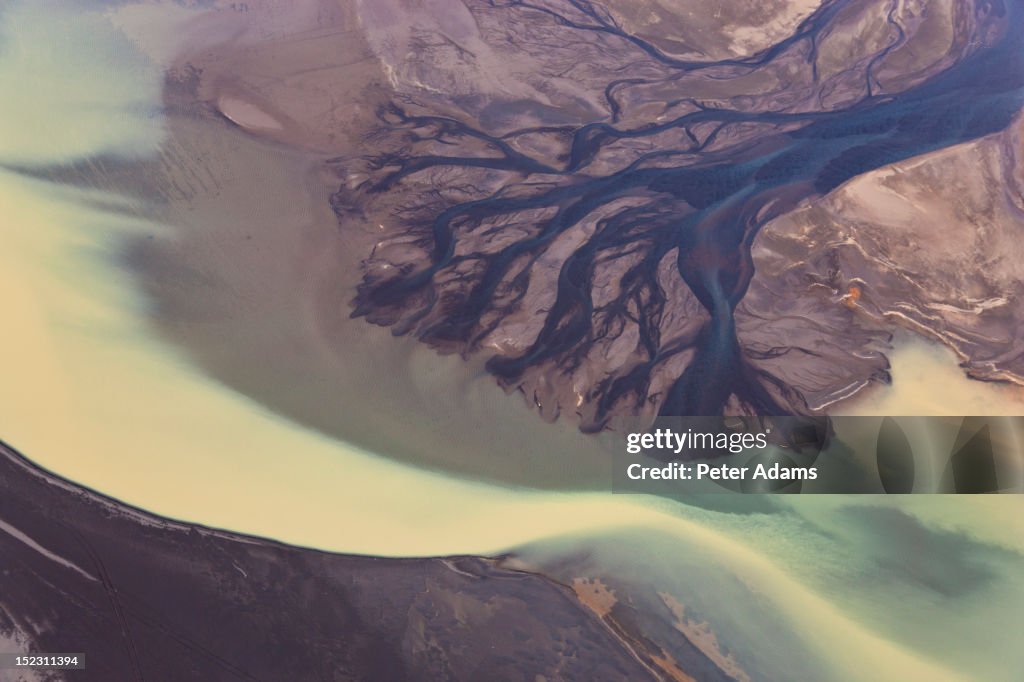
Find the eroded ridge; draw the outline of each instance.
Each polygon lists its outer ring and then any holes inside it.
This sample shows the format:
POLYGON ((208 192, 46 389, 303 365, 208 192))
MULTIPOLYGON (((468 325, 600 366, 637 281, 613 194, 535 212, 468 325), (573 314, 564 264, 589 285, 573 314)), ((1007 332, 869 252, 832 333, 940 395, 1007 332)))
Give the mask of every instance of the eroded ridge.
POLYGON ((366 158, 335 160, 348 181, 333 198, 341 220, 373 223, 382 235, 365 264, 352 313, 448 352, 488 354, 487 367, 507 389, 521 389, 548 419, 573 410, 586 430, 602 429, 614 414, 814 413, 859 382, 887 379, 887 330, 857 316, 853 307, 785 297, 768 281, 747 297, 754 271, 750 248, 761 226, 867 171, 1005 129, 1019 109, 1024 78, 1020 3, 827 2, 797 22, 786 38, 751 53, 718 58, 668 51, 647 36, 631 31, 621 8, 578 0, 467 2, 466 9, 406 37, 419 56, 415 66, 391 59, 396 50, 380 50, 397 95, 379 113, 380 126, 365 137, 366 158))

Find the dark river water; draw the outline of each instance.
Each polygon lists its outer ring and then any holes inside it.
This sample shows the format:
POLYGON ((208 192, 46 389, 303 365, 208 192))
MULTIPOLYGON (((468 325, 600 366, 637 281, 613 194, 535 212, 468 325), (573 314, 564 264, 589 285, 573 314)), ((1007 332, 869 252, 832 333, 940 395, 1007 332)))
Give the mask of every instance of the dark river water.
MULTIPOLYGON (((459 169, 470 180, 482 170, 510 173, 503 191, 446 207, 419 229, 432 246, 421 261, 406 264, 400 275, 366 280, 355 313, 415 334, 432 345, 467 350, 495 324, 488 316, 503 315, 498 299, 524 292, 522 264, 598 213, 602 216, 595 230, 559 266, 556 294, 536 335, 522 353, 493 357, 487 366, 505 385, 516 385, 533 367, 578 365, 615 324, 635 329, 646 360, 593 391, 599 428, 613 405, 627 394, 645 395, 653 377, 677 353, 694 353, 666 391, 659 411, 667 415, 721 415, 731 399, 760 414, 787 414, 801 409, 768 389, 762 376, 746 362, 733 317, 755 273, 750 249, 759 228, 805 200, 829 192, 851 178, 890 164, 1006 129, 1024 101, 1024 29, 1021 3, 978 2, 970 34, 956 61, 925 79, 889 93, 879 85, 875 70, 905 38, 902 27, 893 23, 896 38, 850 76, 859 78, 844 104, 776 107, 766 99, 742 109, 692 103, 691 110, 667 120, 632 126, 603 121, 563 130, 567 151, 555 165, 518 152, 507 143, 513 132, 495 136, 444 118, 452 134, 487 144, 495 153, 485 157, 402 152, 381 163, 390 170, 371 190, 378 194, 405 190, 402 180, 433 167, 459 169), (658 299, 658 265, 675 253, 675 269, 709 317, 694 338, 664 339, 659 326, 665 302, 658 299), (493 248, 473 230, 538 209, 551 209, 523 238, 493 248), (597 307, 594 300, 595 273, 625 253, 641 257, 621 269, 622 286, 617 300, 597 307), (651 140, 657 149, 640 154, 620 171, 594 172, 594 161, 617 145, 651 140), (674 131, 684 131, 692 142, 687 148, 665 149, 659 143, 674 131), (542 189, 509 195, 523 177, 549 183, 542 189), (721 147, 713 142, 746 125, 758 130, 721 147), (648 198, 642 205, 611 211, 611 203, 639 195, 648 198), (471 275, 457 269, 470 257, 480 262, 471 275), (411 310, 400 323, 387 310, 411 310), (633 300, 639 311, 627 313, 633 300)), ((600 13, 585 2, 572 4, 593 21, 568 23, 572 29, 620 36, 675 75, 723 71, 732 75, 770 70, 779 59, 797 63, 816 78, 815 51, 849 2, 830 2, 803 22, 794 36, 752 58, 697 63, 667 57, 652 45, 611 25, 599 25, 600 13)), ((440 118, 396 112, 402 130, 438 125, 440 118)), ((623 106, 609 94, 616 117, 623 106)))
MULTIPOLYGON (((522 564, 567 582, 596 578, 642 606, 673 639, 681 628, 752 679, 863 680, 865 660, 877 680, 1017 680, 1023 663, 1018 645, 1024 587, 1021 501, 1017 496, 801 497, 748 503, 720 496, 717 507, 580 489, 578 479, 603 477, 608 455, 592 437, 542 422, 486 381, 456 381, 461 360, 403 348, 385 331, 351 319, 341 351, 324 347, 300 305, 315 259, 339 234, 323 193, 307 184, 304 162, 273 145, 210 121, 177 121, 161 108, 162 63, 138 45, 173 45, 183 34, 178 19, 203 10, 141 5, 118 10, 77 2, 6 4, 0 12, 0 80, 20 95, 1 110, 0 203, 5 241, 0 256, 5 328, 0 337, 0 436, 44 467, 121 500, 166 516, 327 550, 385 556, 513 553, 522 564), (112 190, 102 169, 126 163, 134 174, 151 173, 154 159, 168 162, 161 179, 179 179, 189 160, 202 159, 211 190, 172 202, 112 190), (140 240, 198 244, 158 272, 125 267, 125 245, 140 240), (314 427, 273 401, 283 397, 310 400, 327 411, 337 431, 314 427), (214 344, 221 364, 236 362, 251 384, 233 383, 196 359, 200 343, 214 344), (157 281, 186 296, 169 321, 153 314, 157 281), (409 440, 431 445, 418 461, 402 449, 409 440), (258 248, 236 248, 240 229, 252 234, 258 248), (49 176, 72 168, 79 183, 66 183, 49 176)), ((499 196, 452 208, 436 221, 435 274, 456 254, 446 225, 459 218, 551 202, 556 217, 527 241, 489 259, 495 269, 625 190, 665 186, 685 197, 686 213, 673 203, 642 206, 602 223, 560 275, 556 320, 524 356, 491 366, 500 375, 573 347, 589 303, 590 258, 631 238, 644 247, 628 276, 642 282, 656 256, 683 245, 678 270, 710 313, 697 342, 703 359, 679 383, 705 370, 724 382, 742 382, 731 313, 744 288, 746 249, 770 196, 792 203, 865 166, 884 162, 878 142, 896 140, 885 152, 902 158, 1004 126, 1017 103, 1019 85, 1003 68, 1019 57, 1020 34, 1012 31, 928 83, 831 114, 810 114, 724 158, 701 153, 689 168, 635 168, 604 177, 584 175, 590 141, 609 130, 595 125, 575 142, 563 184, 526 200, 499 196)), ((455 338, 498 280, 479 277, 476 293, 431 333, 455 338)), ((703 398, 678 397, 680 410, 713 411, 722 398, 713 391, 703 398)), ((415 285, 414 276, 377 294, 399 299, 415 285)), ((704 112, 690 116, 712 120, 755 114, 704 112)), ((830 16, 831 9, 807 24, 812 31, 830 16)), ((660 343, 651 327, 652 355, 660 343)))

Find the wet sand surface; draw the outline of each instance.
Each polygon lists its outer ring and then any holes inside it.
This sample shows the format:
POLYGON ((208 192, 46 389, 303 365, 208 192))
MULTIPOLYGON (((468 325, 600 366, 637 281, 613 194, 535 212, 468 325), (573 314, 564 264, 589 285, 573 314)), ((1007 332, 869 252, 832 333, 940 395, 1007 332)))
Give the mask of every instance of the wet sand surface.
POLYGON ((364 241, 361 234, 347 234, 336 227, 328 202, 333 180, 322 168, 322 159, 309 160, 246 136, 226 124, 211 120, 170 120, 170 140, 152 184, 180 188, 184 197, 170 201, 158 219, 175 227, 172 239, 142 237, 131 242, 126 260, 151 303, 152 321, 173 345, 183 348, 213 377, 279 413, 345 442, 425 466, 517 483, 551 487, 591 486, 607 480, 609 472, 594 451, 600 444, 576 432, 571 424, 544 425, 514 396, 506 396, 481 369, 454 356, 440 357, 432 350, 349 317, 345 294, 354 288, 364 241))

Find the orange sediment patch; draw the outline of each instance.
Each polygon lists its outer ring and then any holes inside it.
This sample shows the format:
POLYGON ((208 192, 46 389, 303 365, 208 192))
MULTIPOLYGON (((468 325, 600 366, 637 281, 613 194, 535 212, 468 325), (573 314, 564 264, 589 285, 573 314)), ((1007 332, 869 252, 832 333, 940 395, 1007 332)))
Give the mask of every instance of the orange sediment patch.
POLYGON ((856 307, 862 295, 862 291, 860 287, 856 285, 849 285, 847 292, 841 299, 845 306, 852 308, 856 307))
POLYGON ((571 586, 580 602, 602 620, 620 641, 634 653, 647 667, 655 668, 674 682, 695 682, 694 678, 684 671, 673 656, 645 638, 629 632, 628 628, 616 616, 615 612, 618 601, 613 590, 598 578, 574 578, 571 586))
POLYGON ((670 594, 658 591, 658 595, 676 618, 674 627, 716 665, 724 673, 739 682, 750 682, 751 678, 739 665, 731 654, 723 652, 714 634, 707 623, 687 618, 684 605, 670 594))
POLYGON ((617 601, 614 592, 603 583, 600 579, 574 578, 572 582, 572 588, 580 602, 600 617, 603 618, 610 614, 617 601))

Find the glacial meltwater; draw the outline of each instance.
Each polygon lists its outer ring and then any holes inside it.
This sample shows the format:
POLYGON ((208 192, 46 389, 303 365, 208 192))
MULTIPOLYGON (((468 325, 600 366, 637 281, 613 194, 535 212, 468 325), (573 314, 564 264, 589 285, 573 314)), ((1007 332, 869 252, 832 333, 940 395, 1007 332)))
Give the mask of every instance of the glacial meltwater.
MULTIPOLYGON (((484 375, 357 320, 343 322, 340 348, 324 343, 299 300, 318 291, 303 258, 337 248, 338 230, 312 160, 211 122, 177 121, 163 111, 161 60, 173 54, 178 25, 199 12, 159 5, 20 0, 0 8, 0 84, 9 96, 0 110, 0 289, 4 310, 0 347, 0 437, 44 468, 130 504, 173 518, 333 551, 384 556, 498 555, 566 582, 587 579, 661 611, 666 624, 691 634, 707 627, 706 646, 742 679, 1013 680, 1024 665, 1018 639, 1024 625, 1024 505, 1017 496, 822 497, 750 498, 723 495, 694 505, 600 490, 611 466, 607 443, 564 424, 547 425, 484 375), (211 153, 202 187, 160 194, 153 188, 176 177, 175 155, 201 149, 211 153), (242 226, 273 249, 237 251, 218 241, 242 226), (139 258, 139 243, 161 244, 163 259, 139 258), (224 381, 243 362, 252 369, 249 383, 224 381), (197 295, 174 297, 174 287, 197 295)), ((1005 404, 997 389, 960 377, 976 408, 1005 404)), ((898 350, 892 391, 907 390, 898 350)), ((945 358, 927 360, 948 373, 945 358)))

